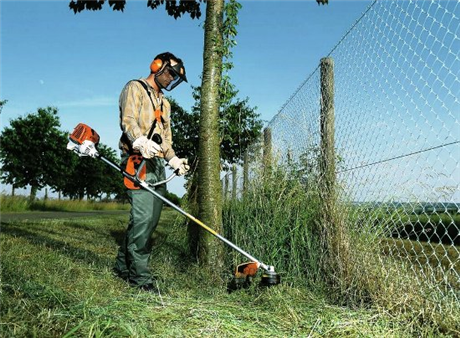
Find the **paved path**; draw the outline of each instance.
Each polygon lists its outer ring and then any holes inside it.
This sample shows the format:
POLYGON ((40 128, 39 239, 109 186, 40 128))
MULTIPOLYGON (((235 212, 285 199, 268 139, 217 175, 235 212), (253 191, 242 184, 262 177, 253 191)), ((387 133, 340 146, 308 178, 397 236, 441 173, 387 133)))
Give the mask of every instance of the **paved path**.
POLYGON ((0 213, 0 219, 1 223, 8 223, 14 221, 34 220, 49 219, 59 219, 68 218, 85 217, 89 217, 107 215, 128 215, 129 211, 117 210, 113 211, 99 211, 65 212, 61 211, 41 212, 2 213, 0 213))

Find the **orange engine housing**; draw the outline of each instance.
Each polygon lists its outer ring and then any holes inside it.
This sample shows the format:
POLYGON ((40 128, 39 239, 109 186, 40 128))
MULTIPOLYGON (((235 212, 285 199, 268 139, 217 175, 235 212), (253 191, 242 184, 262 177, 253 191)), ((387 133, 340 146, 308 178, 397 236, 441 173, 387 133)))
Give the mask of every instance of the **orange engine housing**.
POLYGON ((96 131, 87 125, 82 123, 79 123, 75 128, 73 132, 69 136, 72 141, 78 144, 82 144, 84 141, 88 140, 92 142, 96 145, 99 143, 100 138, 96 131))

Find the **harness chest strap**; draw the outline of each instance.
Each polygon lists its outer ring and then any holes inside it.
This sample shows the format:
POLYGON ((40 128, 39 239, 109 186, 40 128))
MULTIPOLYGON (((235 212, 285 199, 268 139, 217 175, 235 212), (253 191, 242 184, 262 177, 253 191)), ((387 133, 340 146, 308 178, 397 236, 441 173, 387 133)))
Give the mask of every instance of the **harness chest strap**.
POLYGON ((155 108, 155 105, 152 98, 150 94, 150 92, 147 86, 143 81, 139 80, 133 80, 139 82, 145 90, 152 104, 152 108, 154 109, 154 116, 155 118, 149 131, 147 138, 151 139, 152 136, 157 123, 164 123, 163 114, 163 100, 161 100, 160 108, 158 109, 155 108))

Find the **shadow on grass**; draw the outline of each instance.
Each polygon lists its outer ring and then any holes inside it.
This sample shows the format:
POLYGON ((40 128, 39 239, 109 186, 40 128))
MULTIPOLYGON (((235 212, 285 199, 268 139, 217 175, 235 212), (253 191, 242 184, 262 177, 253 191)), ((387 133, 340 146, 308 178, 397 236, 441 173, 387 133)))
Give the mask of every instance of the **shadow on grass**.
POLYGON ((58 253, 68 257, 75 261, 82 262, 89 264, 95 264, 100 267, 112 264, 112 259, 105 258, 89 250, 80 248, 70 245, 66 242, 54 239, 38 234, 35 232, 19 228, 3 222, 1 224, 2 230, 2 234, 25 239, 35 245, 42 245, 55 251, 58 253))
MULTIPOLYGON (((90 265, 95 265, 100 268, 112 266, 118 249, 114 247, 113 254, 111 257, 104 256, 84 247, 89 244, 93 246, 104 246, 104 243, 111 245, 112 239, 117 246, 121 246, 126 233, 127 224, 127 220, 119 219, 105 226, 97 226, 80 222, 78 220, 72 221, 67 220, 59 230, 55 227, 47 227, 40 223, 30 222, 1 222, 2 235, 23 238, 33 245, 44 246, 53 250, 58 254, 69 258, 74 261, 90 265), (70 244, 65 240, 79 241, 82 243, 70 244), (63 239, 56 239, 57 235, 63 237, 63 239)), ((194 261, 189 253, 182 240, 177 240, 177 235, 170 233, 170 218, 164 217, 155 231, 152 236, 152 259, 158 259, 163 260, 164 257, 172 258, 176 267, 178 272, 186 271, 188 265, 194 263, 194 261)))

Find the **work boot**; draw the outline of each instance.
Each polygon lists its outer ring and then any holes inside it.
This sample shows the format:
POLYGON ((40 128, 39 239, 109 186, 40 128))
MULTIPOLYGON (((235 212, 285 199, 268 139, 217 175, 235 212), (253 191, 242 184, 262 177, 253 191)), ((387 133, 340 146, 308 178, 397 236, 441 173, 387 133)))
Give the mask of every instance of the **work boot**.
POLYGON ((128 273, 124 273, 115 268, 112 269, 112 274, 116 277, 117 277, 125 281, 129 281, 129 277, 128 273))
POLYGON ((148 284, 143 284, 145 285, 138 286, 139 290, 145 291, 146 292, 159 293, 159 291, 156 285, 152 283, 146 283, 148 284))

